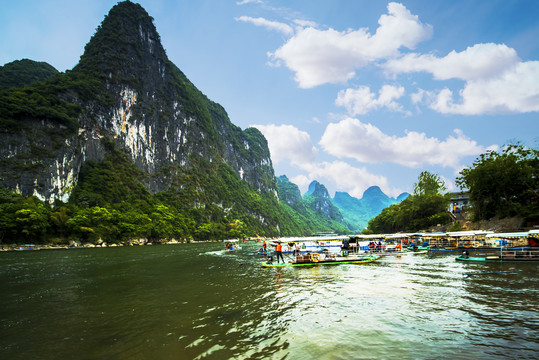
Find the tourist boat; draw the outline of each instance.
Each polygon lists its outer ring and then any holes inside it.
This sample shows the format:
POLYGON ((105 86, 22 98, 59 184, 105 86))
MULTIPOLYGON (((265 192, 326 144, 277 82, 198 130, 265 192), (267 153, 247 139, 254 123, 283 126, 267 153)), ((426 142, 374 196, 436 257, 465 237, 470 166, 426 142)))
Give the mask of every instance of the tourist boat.
POLYGON ((377 260, 381 257, 376 255, 348 256, 339 256, 327 252, 323 253, 298 254, 293 259, 283 263, 273 263, 271 258, 266 262, 261 263, 263 267, 292 267, 311 266, 328 265, 351 264, 357 264, 370 263, 377 260))
POLYGON ((15 251, 28 251, 41 250, 36 245, 32 244, 25 244, 13 249, 15 251))
POLYGON ((533 250, 527 247, 523 247, 518 249, 513 248, 511 249, 503 249, 497 254, 492 254, 484 256, 470 256, 466 253, 456 258, 456 261, 471 262, 535 262, 539 261, 539 250, 533 250))
POLYGON ((231 251, 229 252, 237 251, 242 249, 241 246, 239 246, 238 242, 240 241, 236 239, 232 240, 224 240, 225 246, 226 251, 231 251))
POLYGON ((489 231, 476 230, 470 231, 453 232, 434 234, 424 234, 425 239, 430 239, 430 245, 429 254, 433 255, 445 253, 461 253, 465 251, 472 253, 494 253, 494 255, 501 250, 516 250, 529 247, 529 241, 533 236, 533 232, 496 233, 489 231))
POLYGON ((294 237, 274 239, 267 241, 268 245, 265 252, 262 247, 257 253, 257 255, 274 255, 274 252, 271 248, 276 246, 280 242, 282 246, 282 254, 311 253, 320 253, 324 252, 335 253, 340 253, 342 248, 348 244, 349 247, 354 245, 349 243, 351 241, 349 236, 330 235, 326 236, 294 237))

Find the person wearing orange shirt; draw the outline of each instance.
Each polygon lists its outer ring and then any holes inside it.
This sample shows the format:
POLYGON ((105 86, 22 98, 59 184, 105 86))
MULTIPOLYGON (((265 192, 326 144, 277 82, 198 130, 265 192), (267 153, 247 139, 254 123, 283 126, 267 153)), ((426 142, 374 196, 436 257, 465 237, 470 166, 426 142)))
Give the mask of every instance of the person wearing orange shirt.
POLYGON ((282 253, 282 246, 280 242, 279 241, 275 247, 275 252, 278 264, 279 263, 279 259, 280 257, 283 263, 285 262, 282 253))

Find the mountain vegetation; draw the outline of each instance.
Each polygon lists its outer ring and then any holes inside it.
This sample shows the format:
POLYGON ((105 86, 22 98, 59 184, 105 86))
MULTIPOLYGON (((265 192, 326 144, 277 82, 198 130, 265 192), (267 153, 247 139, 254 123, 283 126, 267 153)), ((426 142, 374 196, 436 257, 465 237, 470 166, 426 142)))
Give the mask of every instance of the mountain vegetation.
POLYGON ((27 59, 23 59, 21 60, 17 60, 0 67, 0 91, 12 88, 20 88, 33 85, 39 82, 47 80, 59 72, 52 66, 45 62, 38 62, 27 59))
POLYGON ((368 226, 368 221, 381 213, 381 211, 391 205, 399 203, 410 195, 407 193, 403 193, 396 198, 391 198, 382 192, 378 186, 371 186, 365 191, 360 199, 351 196, 345 192, 336 192, 333 202, 342 213, 344 223, 353 231, 357 233, 361 231, 368 226))
POLYGON ((345 234, 350 232, 350 228, 343 223, 342 216, 337 208, 332 204, 325 186, 315 181, 312 182, 306 194, 302 197, 299 189, 297 185, 289 181, 287 177, 283 175, 277 178, 280 202, 288 209, 290 209, 290 215, 294 217, 294 222, 303 223, 307 224, 313 230, 311 234, 315 232, 333 232, 345 234))
MULTIPOLYGON (((1 242, 66 242, 70 240, 116 243, 141 238, 156 242, 172 239, 183 241, 234 238, 248 236, 299 236, 321 231, 346 231, 346 226, 322 212, 317 212, 306 206, 294 207, 278 198, 279 188, 275 177, 266 139, 256 128, 243 130, 232 124, 225 110, 202 94, 167 57, 152 19, 140 5, 124 0, 113 7, 86 46, 78 64, 70 71, 60 73, 53 71, 36 79, 25 75, 34 64, 27 62, 9 64, 0 69, 4 79, 22 79, 19 83, 6 80, 0 92, 0 235, 1 242)), ((53 68, 40 63, 43 71, 53 68)))

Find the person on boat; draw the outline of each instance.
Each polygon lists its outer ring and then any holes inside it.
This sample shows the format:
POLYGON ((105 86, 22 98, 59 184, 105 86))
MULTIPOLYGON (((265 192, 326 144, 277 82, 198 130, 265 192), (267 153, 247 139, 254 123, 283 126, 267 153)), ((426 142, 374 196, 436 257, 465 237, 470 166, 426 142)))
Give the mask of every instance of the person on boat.
MULTIPOLYGON (((344 239, 343 241, 342 239, 341 252, 341 256, 348 256, 349 252, 349 248, 350 246, 349 241, 348 239, 344 239)), ((326 248, 325 250, 327 250, 326 248)))
POLYGON ((279 263, 279 258, 281 259, 283 263, 285 262, 282 253, 282 247, 281 242, 278 242, 275 247, 275 251, 276 257, 277 262, 279 263))
POLYGON ((262 244, 262 248, 263 252, 267 252, 267 244, 265 240, 264 240, 262 244))

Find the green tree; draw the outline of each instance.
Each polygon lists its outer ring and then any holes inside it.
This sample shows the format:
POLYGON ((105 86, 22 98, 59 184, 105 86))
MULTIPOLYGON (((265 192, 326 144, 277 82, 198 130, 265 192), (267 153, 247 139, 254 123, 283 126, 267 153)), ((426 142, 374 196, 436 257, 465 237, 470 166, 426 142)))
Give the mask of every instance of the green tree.
POLYGON ((29 200, 23 208, 16 211, 15 214, 15 221, 17 225, 19 234, 26 240, 38 241, 42 240, 46 232, 49 227, 48 212, 44 205, 38 201, 29 200))
POLYGON ((68 211, 65 206, 61 206, 52 213, 50 217, 51 223, 51 227, 53 228, 54 232, 63 237, 67 234, 67 222, 69 219, 68 211))
POLYGON ((446 224, 450 222, 451 218, 447 211, 449 203, 449 194, 442 194, 446 189, 445 185, 438 175, 423 170, 419 176, 418 182, 414 184, 414 195, 410 196, 398 204, 395 204, 385 209, 377 216, 370 220, 366 232, 371 233, 386 233, 402 231, 416 231, 440 224, 446 224))
POLYGON ((447 189, 444 182, 437 174, 433 174, 427 171, 424 171, 419 174, 418 182, 414 183, 414 196, 431 196, 444 193, 447 189))
POLYGON ((489 219, 496 216, 502 218, 516 215, 520 215, 528 222, 539 223, 539 149, 528 148, 519 143, 506 146, 501 153, 490 151, 481 155, 474 161, 473 165, 462 170, 455 183, 462 189, 468 191, 472 205, 472 209, 475 220, 489 219))

